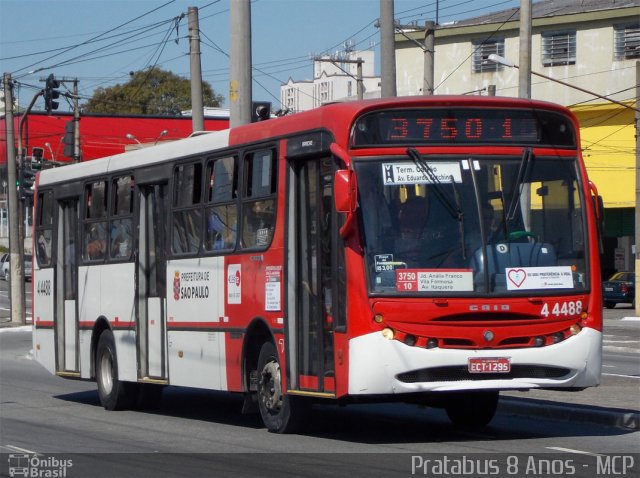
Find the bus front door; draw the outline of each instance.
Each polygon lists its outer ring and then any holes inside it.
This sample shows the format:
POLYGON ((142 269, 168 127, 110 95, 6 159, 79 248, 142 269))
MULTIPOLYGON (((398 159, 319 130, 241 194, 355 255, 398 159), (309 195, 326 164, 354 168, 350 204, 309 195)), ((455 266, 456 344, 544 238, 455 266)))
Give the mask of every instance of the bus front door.
POLYGON ((55 290, 56 295, 55 326, 57 369, 58 374, 77 374, 79 370, 79 343, 78 290, 78 251, 76 245, 78 241, 77 235, 79 215, 78 210, 78 198, 62 200, 58 202, 58 228, 55 290))
POLYGON ((288 199, 289 205, 289 228, 287 236, 289 240, 287 267, 290 285, 287 294, 287 339, 290 346, 290 352, 288 357, 290 389, 311 394, 330 396, 335 395, 334 344, 335 316, 341 314, 339 283, 340 254, 337 247, 338 235, 336 225, 336 214, 333 207, 333 160, 328 157, 294 163, 291 168, 291 187, 288 199))
POLYGON ((138 186, 138 216, 139 220, 136 280, 138 346, 140 362, 139 374, 141 379, 165 380, 167 376, 166 359, 166 263, 165 242, 166 205, 167 185, 162 184, 138 186))

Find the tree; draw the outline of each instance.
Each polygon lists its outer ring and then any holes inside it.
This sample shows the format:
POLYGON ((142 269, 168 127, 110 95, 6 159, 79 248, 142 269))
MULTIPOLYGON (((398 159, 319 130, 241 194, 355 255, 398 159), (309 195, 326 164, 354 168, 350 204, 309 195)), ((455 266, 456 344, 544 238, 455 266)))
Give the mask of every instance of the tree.
MULTIPOLYGON (((181 111, 191 109, 191 103, 190 80, 179 76, 171 72, 156 67, 149 69, 130 73, 131 78, 128 82, 105 88, 97 88, 92 98, 82 106, 82 111, 88 113, 163 115, 179 115, 181 111)), ((219 106, 224 99, 222 95, 216 94, 208 83, 202 82, 203 105, 213 107, 219 106)))

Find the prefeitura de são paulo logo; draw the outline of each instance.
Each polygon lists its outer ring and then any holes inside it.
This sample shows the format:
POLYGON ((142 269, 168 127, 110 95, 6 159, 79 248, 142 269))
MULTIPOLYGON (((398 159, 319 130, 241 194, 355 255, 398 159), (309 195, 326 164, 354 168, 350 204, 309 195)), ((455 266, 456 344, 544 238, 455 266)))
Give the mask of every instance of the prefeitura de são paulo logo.
POLYGON ((175 271, 173 285, 173 296, 175 301, 178 301, 180 298, 180 273, 179 271, 175 271))

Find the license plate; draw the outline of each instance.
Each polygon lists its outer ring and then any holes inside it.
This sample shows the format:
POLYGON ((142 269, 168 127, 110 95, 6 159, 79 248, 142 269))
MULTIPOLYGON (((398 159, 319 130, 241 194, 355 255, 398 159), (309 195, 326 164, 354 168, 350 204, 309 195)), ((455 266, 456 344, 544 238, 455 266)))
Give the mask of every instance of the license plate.
POLYGON ((605 287, 605 291, 610 292, 612 292, 614 289, 611 287, 605 287))
POLYGON ((468 365, 468 371, 471 373, 509 373, 511 369, 510 359, 505 357, 501 357, 499 358, 469 358, 468 365))

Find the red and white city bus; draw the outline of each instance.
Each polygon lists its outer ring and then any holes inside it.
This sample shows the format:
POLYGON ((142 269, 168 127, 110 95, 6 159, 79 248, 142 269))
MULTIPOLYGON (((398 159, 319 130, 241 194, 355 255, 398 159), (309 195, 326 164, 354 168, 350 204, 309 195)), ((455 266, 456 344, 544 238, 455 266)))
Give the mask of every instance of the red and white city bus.
POLYGON ((211 133, 93 161, 40 172, 36 188, 34 224, 34 347, 36 359, 57 376, 96 381, 101 404, 108 409, 131 407, 157 399, 164 385, 183 386, 243 393, 246 411, 258 408, 269 431, 288 432, 298 428, 313 401, 395 400, 444 407, 454 424, 485 426, 495 414, 499 391, 531 389, 578 390, 598 385, 601 369, 602 303, 600 285, 598 218, 601 202, 587 176, 580 151, 577 119, 565 108, 548 103, 508 98, 432 96, 331 104, 303 113, 211 133))

